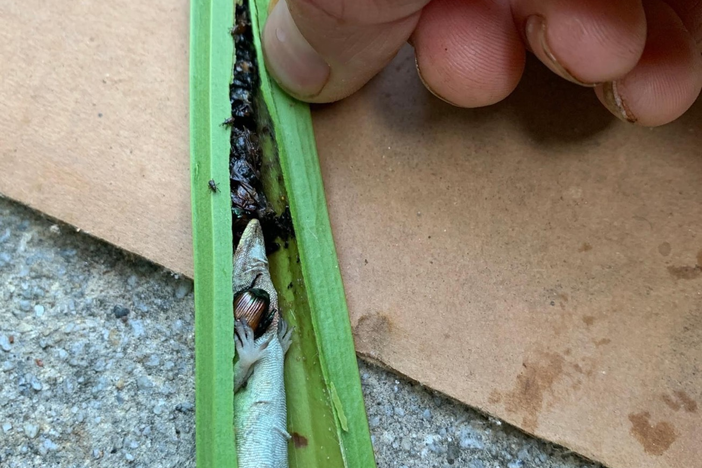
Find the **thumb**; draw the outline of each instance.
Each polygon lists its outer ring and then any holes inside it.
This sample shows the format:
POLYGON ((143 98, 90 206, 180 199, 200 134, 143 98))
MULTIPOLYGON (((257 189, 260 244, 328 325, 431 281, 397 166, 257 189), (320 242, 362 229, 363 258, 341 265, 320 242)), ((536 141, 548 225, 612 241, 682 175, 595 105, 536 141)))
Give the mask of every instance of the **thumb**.
POLYGON ((300 100, 320 103, 331 102, 344 98, 358 90, 383 68, 396 54, 412 33, 419 19, 421 9, 430 0, 407 0, 400 2, 385 0, 279 0, 272 9, 263 31, 262 42, 267 69, 282 88, 300 100))

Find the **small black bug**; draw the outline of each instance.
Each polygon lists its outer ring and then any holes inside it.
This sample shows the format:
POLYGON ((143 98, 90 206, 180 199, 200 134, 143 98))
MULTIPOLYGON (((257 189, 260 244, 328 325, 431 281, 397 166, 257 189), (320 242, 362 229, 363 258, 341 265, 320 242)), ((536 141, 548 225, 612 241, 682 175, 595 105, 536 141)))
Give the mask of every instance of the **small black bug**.
POLYGON ((218 184, 212 179, 208 182, 209 189, 214 193, 220 192, 219 191, 218 184))

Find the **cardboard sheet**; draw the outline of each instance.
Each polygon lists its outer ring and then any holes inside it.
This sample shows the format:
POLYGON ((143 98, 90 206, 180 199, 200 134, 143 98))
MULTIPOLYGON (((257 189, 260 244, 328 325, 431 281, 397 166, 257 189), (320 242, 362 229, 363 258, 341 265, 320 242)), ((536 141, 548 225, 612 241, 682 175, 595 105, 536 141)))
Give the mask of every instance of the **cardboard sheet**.
MULTIPOLYGON (((652 130, 625 125, 607 114, 589 91, 557 79, 532 62, 522 85, 505 103, 482 110, 457 110, 433 98, 418 82, 410 49, 405 49, 381 75, 357 95, 342 103, 314 108, 315 127, 332 222, 359 352, 444 393, 615 468, 695 467, 702 455, 702 288, 702 105, 672 125, 652 130)), ((143 5, 125 0, 103 3, 9 1, 0 6, 0 192, 180 273, 192 275, 187 130, 188 2, 159 0, 143 5)))
POLYGON ((53 2, 12 0, 0 2, 0 192, 119 246, 185 274, 193 274, 189 180, 188 104, 189 2, 185 0, 144 2, 117 0, 109 2, 53 2))
POLYGON ((682 119, 668 127, 650 130, 623 124, 602 109, 591 91, 563 82, 532 61, 522 85, 506 102, 488 109, 458 110, 428 95, 417 78, 411 50, 405 50, 376 81, 348 101, 316 109, 315 125, 330 211, 359 351, 419 381, 506 420, 534 434, 565 445, 613 467, 699 467, 702 433, 702 264, 702 107, 698 106, 682 119))

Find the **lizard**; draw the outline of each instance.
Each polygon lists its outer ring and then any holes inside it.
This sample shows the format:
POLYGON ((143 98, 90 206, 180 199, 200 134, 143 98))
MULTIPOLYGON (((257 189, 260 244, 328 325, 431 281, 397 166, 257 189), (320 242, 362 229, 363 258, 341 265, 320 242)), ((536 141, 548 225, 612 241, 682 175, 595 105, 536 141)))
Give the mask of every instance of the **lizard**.
POLYGON ((292 342, 292 330, 279 312, 277 293, 270 277, 262 230, 258 220, 254 219, 248 223, 234 255, 233 291, 240 293, 255 289, 260 293, 248 304, 261 305, 253 310, 241 301, 237 302, 235 293, 235 347, 238 358, 234 365, 234 422, 238 468, 288 468, 288 450, 287 413, 284 383, 284 358, 292 342), (266 327, 259 337, 255 336, 259 330, 261 324, 266 327), (260 315, 267 315, 272 318, 268 323, 260 315), (267 301, 261 298, 267 294, 267 301), (256 301, 269 302, 264 304, 256 301))

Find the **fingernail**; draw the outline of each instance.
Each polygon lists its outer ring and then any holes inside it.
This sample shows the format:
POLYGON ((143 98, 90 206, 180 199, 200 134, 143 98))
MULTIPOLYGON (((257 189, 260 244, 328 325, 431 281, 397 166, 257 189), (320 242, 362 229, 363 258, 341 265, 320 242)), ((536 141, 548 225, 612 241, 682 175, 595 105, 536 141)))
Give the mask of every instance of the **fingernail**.
POLYGON ((631 111, 620 94, 618 89, 618 85, 616 81, 610 81, 612 82, 607 82, 602 85, 602 94, 603 100, 607 108, 617 117, 624 121, 631 123, 636 123, 638 119, 636 117, 631 111))
POLYGON ((587 87, 594 87, 598 83, 587 83, 577 78, 557 60, 550 48, 546 38, 547 26, 545 18, 540 15, 532 15, 527 20, 525 26, 525 34, 528 46, 533 53, 551 70, 563 78, 576 84, 587 87))
POLYGON ((263 39, 263 47, 267 68, 282 88, 294 95, 303 98, 313 97, 320 93, 330 76, 330 67, 305 39, 294 22, 285 0, 279 0, 271 12, 264 28, 263 39))
POLYGON ((429 86, 423 77, 418 62, 417 58, 415 56, 415 64, 418 75, 422 83, 429 92, 437 98, 441 100, 446 103, 456 107, 460 107, 455 104, 437 93, 429 86))

